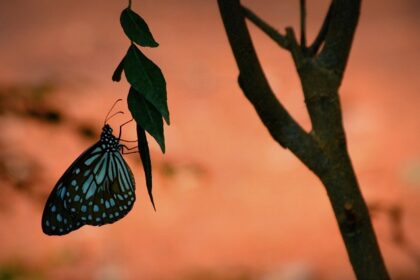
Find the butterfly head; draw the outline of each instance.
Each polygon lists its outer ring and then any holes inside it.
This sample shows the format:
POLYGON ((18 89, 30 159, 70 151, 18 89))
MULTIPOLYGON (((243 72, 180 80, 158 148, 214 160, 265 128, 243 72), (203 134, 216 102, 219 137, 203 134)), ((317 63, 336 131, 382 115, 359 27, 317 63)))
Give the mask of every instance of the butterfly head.
POLYGON ((112 134, 113 130, 109 124, 105 124, 102 130, 100 141, 102 145, 102 147, 108 151, 113 151, 118 150, 119 146, 119 142, 117 138, 112 134))
POLYGON ((108 135, 112 135, 113 130, 111 126, 109 124, 105 124, 102 130, 102 135, 106 134, 108 135))

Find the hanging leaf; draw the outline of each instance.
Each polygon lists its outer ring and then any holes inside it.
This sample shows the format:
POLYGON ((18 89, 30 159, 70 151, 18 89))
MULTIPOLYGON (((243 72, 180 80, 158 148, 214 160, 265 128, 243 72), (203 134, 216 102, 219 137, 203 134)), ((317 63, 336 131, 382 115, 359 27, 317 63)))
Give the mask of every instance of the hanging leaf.
POLYGON ((152 190, 152 168, 150 154, 147 140, 146 136, 145 131, 138 123, 137 126, 137 130, 138 144, 139 152, 143 167, 145 175, 146 181, 146 185, 149 196, 150 199, 154 209, 156 212, 156 209, 153 197, 152 190))
POLYGON ((127 100, 129 109, 133 117, 139 125, 141 125, 157 142, 160 146, 163 153, 165 152, 164 132, 163 127, 163 123, 162 116, 150 102, 145 99, 143 95, 132 87, 131 86, 128 96, 127 100))
POLYGON ((140 16, 129 8, 127 8, 122 11, 120 18, 121 25, 125 33, 130 40, 136 43, 141 46, 146 47, 157 47, 158 43, 154 39, 152 33, 151 33, 147 24, 140 16))
POLYGON ((168 125, 169 123, 169 113, 167 104, 166 81, 159 67, 150 60, 133 44, 132 44, 129 49, 124 60, 124 71, 128 81, 137 91, 144 95, 145 98, 158 110, 165 120, 168 125))
POLYGON ((115 70, 112 76, 112 81, 116 82, 120 82, 123 70, 124 70, 124 58, 123 58, 115 70))

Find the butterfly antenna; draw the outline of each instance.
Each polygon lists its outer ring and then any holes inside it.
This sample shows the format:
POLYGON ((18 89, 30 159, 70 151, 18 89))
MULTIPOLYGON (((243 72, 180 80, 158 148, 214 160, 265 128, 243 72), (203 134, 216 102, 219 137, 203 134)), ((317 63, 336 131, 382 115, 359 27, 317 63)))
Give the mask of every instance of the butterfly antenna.
POLYGON ((120 114, 124 114, 124 112, 123 111, 119 111, 113 114, 107 118, 105 123, 116 115, 120 114))
POLYGON ((104 124, 105 125, 108 120, 117 114, 121 113, 120 112, 120 111, 114 114, 109 117, 110 114, 118 102, 122 101, 122 99, 117 99, 112 106, 108 112, 105 119, 104 124))

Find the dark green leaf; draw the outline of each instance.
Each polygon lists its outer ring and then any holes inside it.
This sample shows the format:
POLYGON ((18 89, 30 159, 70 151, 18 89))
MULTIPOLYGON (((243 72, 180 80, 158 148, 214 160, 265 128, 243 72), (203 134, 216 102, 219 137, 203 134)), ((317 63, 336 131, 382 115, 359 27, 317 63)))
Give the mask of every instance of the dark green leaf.
POLYGON ((138 123, 137 125, 137 129, 138 145, 140 157, 141 158, 144 171, 146 180, 146 185, 149 196, 154 209, 155 210, 156 210, 153 197, 152 190, 152 168, 151 161, 148 144, 146 136, 145 131, 138 123))
POLYGON ((128 101, 127 99, 129 109, 134 119, 136 120, 137 124, 141 125, 157 142, 160 146, 163 153, 165 152, 164 132, 163 127, 163 123, 162 116, 150 102, 145 99, 143 95, 132 87, 131 86, 128 96, 128 101))
POLYGON ((124 71, 128 81, 137 91, 144 95, 145 98, 158 110, 165 120, 168 125, 169 123, 169 113, 167 104, 166 81, 159 67, 150 60, 133 44, 130 47, 124 60, 124 71))
POLYGON ((120 18, 121 25, 125 33, 130 40, 142 46, 147 47, 157 47, 158 43, 154 39, 152 35, 146 22, 136 13, 129 8, 122 11, 120 18))
POLYGON ((119 82, 121 80, 121 76, 124 69, 124 58, 123 58, 115 70, 112 76, 112 81, 117 82, 119 82))

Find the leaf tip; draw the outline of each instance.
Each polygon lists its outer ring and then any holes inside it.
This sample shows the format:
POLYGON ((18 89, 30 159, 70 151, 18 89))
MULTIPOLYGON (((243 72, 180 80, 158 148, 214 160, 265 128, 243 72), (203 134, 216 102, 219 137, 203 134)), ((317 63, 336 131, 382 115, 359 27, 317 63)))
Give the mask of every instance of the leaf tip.
POLYGON ((113 75, 112 77, 112 81, 115 82, 120 82, 121 80, 121 76, 117 76, 113 75))
POLYGON ((164 116, 164 119, 167 125, 169 126, 170 125, 170 121, 169 114, 166 116, 164 116))
POLYGON ((112 81, 116 82, 120 82, 122 74, 122 73, 124 70, 124 64, 125 56, 118 65, 114 72, 112 76, 112 81))
POLYGON ((149 47, 155 48, 159 46, 159 42, 158 44, 156 41, 152 41, 154 42, 151 42, 149 47))

